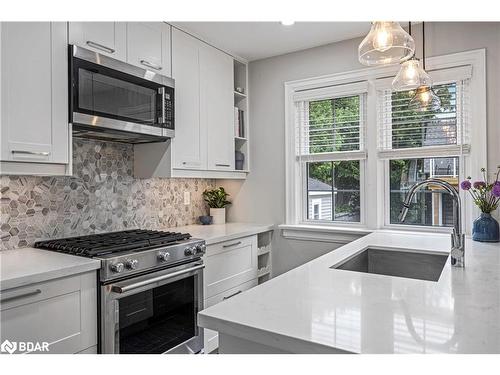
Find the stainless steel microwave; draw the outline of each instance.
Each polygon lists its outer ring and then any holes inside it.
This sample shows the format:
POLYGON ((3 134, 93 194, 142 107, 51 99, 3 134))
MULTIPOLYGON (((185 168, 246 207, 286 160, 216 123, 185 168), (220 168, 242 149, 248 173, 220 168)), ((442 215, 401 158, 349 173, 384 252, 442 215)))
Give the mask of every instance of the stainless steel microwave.
POLYGON ((141 143, 162 142, 174 137, 175 131, 174 100, 174 80, 170 78, 149 70, 134 66, 78 46, 69 45, 69 70, 70 94, 69 122, 73 125, 73 136, 128 143, 141 143))

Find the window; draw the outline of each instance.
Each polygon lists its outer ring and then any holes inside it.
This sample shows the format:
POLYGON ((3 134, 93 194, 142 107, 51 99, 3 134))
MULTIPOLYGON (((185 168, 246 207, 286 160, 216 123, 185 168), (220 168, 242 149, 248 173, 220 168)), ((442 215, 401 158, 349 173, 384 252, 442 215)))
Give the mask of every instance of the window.
POLYGON ((323 209, 320 215, 316 215, 315 211, 309 213, 308 219, 332 221, 360 222, 360 174, 359 167, 360 161, 345 161, 311 162, 307 163, 308 179, 307 191, 308 205, 314 207, 314 202, 318 202, 323 209))
POLYGON ((380 154, 387 159, 389 173, 385 177, 389 186, 388 209, 385 222, 390 225, 453 226, 453 202, 449 193, 436 186, 428 186, 419 190, 404 222, 399 222, 398 217, 404 199, 409 189, 416 183, 432 178, 438 178, 446 181, 459 191, 459 180, 466 177, 461 175, 459 166, 468 152, 468 123, 466 114, 468 109, 468 99, 469 77, 433 86, 441 101, 441 108, 437 110, 419 111, 409 110, 408 105, 414 91, 394 92, 388 87, 377 92, 379 105, 378 128, 380 154), (404 158, 397 157, 404 151, 404 158), (419 157, 423 152, 427 157, 419 157))
POLYGON ((453 202, 450 194, 435 186, 429 186, 420 190, 416 194, 404 223, 399 223, 398 216, 400 211, 408 189, 414 184, 433 177, 445 180, 458 189, 459 179, 459 157, 448 157, 446 158, 394 159, 389 161, 390 197, 389 201, 390 205, 390 224, 395 224, 429 226, 453 226, 453 202))
POLYGON ((342 222, 355 223, 361 223, 361 165, 365 156, 363 149, 363 128, 366 94, 362 92, 364 87, 355 84, 329 90, 312 91, 298 95, 294 103, 296 128, 296 158, 302 180, 301 195, 300 199, 305 208, 302 220, 307 221, 342 222))
MULTIPOLYGON (((470 175, 474 178, 480 167, 486 166, 486 101, 485 50, 476 50, 428 59, 428 69, 434 81, 434 90, 443 103, 439 110, 418 112, 409 109, 408 104, 414 92, 392 92, 391 82, 397 71, 397 66, 378 67, 285 83, 286 105, 286 162, 287 224, 341 226, 356 227, 362 230, 376 228, 406 229, 410 226, 415 229, 443 231, 453 223, 453 202, 450 195, 436 186, 428 186, 417 193, 404 224, 397 221, 401 206, 410 187, 416 183, 433 177, 445 180, 457 188, 460 180, 470 175)), ((466 229, 469 233, 473 207, 471 201, 463 199, 462 207, 466 229)))

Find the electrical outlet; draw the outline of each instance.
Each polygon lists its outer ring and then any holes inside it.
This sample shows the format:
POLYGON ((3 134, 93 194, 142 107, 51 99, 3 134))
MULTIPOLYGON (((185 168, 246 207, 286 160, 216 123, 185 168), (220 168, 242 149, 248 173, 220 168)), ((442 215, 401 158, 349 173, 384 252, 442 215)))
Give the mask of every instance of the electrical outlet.
POLYGON ((187 191, 185 192, 184 193, 184 205, 189 205, 190 203, 190 193, 191 192, 187 191))

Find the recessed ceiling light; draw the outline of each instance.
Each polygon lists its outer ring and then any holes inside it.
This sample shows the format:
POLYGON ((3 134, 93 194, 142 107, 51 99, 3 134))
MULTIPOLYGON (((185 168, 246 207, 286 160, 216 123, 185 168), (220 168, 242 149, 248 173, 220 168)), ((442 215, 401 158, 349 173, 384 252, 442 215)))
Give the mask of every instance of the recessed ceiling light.
POLYGON ((281 21, 281 24, 285 26, 290 26, 294 24, 296 22, 294 21, 287 20, 285 21, 281 21))

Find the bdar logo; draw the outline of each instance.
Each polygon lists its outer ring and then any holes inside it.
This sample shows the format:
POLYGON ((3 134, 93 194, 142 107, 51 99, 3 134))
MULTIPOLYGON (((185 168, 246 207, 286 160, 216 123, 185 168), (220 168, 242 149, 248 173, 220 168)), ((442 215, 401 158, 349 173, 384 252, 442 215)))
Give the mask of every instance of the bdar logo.
POLYGON ((0 346, 0 351, 3 352, 7 352, 11 354, 12 354, 16 351, 17 347, 17 343, 15 342, 10 342, 9 340, 5 340, 0 346))

